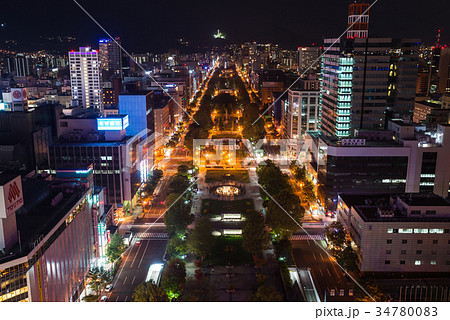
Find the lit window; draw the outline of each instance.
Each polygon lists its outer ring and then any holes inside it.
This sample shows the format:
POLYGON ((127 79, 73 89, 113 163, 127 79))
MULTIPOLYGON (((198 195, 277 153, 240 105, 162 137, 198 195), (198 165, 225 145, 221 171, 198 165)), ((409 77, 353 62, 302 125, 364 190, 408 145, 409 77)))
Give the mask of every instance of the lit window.
POLYGON ((436 261, 433 260, 431 261, 430 262, 431 265, 436 265, 436 261))
POLYGON ((420 260, 416 260, 415 263, 415 265, 421 265, 421 261, 420 260))

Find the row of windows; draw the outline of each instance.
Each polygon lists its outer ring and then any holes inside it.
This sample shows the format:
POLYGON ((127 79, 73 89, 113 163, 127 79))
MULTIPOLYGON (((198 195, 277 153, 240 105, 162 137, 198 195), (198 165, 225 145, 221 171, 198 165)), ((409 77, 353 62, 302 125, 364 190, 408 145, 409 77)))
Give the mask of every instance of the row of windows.
MULTIPOLYGON (((401 250, 401 254, 403 255, 407 254, 407 250, 401 250)), ((437 250, 433 250, 432 249, 431 254, 436 255, 437 255, 437 250)), ((392 254, 392 250, 388 249, 390 250, 386 250, 386 254, 392 254)), ((416 250, 416 254, 422 254, 422 250, 416 250)), ((450 255, 450 252, 449 253, 450 255)))
MULTIPOLYGON (((388 244, 392 244, 393 242, 393 240, 391 239, 387 239, 386 242, 388 244)), ((402 239, 401 242, 403 244, 407 244, 408 242, 408 240, 406 239, 402 239)), ((438 244, 439 243, 437 239, 436 239, 432 240, 433 245, 434 244, 438 244)), ((422 244, 423 242, 423 240, 419 239, 417 240, 417 244, 422 244)), ((448 240, 448 244, 450 244, 450 240, 448 240)))
MULTIPOLYGON (((415 260, 414 265, 423 265, 424 263, 420 260, 415 260)), ((430 263, 430 265, 436 265, 437 263, 435 260, 431 260, 430 263)), ((403 265, 407 264, 406 263, 406 261, 404 260, 400 260, 400 264, 403 265)), ((391 264, 391 261, 389 260, 385 260, 385 264, 387 265, 391 264)), ((450 261, 446 261, 446 264, 449 265, 450 265, 450 261)))
MULTIPOLYGON (((424 234, 429 233, 433 234, 434 233, 438 234, 449 233, 450 229, 428 229, 418 228, 414 229, 410 228, 406 229, 393 229, 389 228, 388 230, 387 228, 387 233, 415 233, 424 234)), ((436 210, 428 210, 427 209, 426 214, 436 214, 436 210)), ((420 214, 420 210, 419 213, 417 213, 411 211, 411 214, 416 214, 420 214)))

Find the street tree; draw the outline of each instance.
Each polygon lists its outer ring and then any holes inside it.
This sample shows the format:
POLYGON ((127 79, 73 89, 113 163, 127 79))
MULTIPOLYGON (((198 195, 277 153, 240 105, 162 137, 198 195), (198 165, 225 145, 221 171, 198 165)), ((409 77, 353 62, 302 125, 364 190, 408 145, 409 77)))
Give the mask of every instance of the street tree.
POLYGON ((307 179, 307 174, 305 166, 295 166, 295 167, 293 170, 293 175, 295 179, 301 182, 305 182, 307 179))
POLYGON ((346 234, 343 226, 341 222, 337 221, 335 221, 328 225, 325 229, 325 234, 327 242, 329 245, 333 254, 335 256, 341 252, 344 248, 344 246, 346 238, 346 234))
POLYGON ((354 293, 355 301, 362 302, 371 302, 374 300, 377 302, 388 302, 392 300, 389 295, 384 292, 373 279, 364 277, 359 280, 359 284, 363 287, 366 292, 363 291, 358 285, 354 285, 354 293))
POLYGON ((178 166, 177 170, 177 174, 182 176, 187 177, 189 169, 188 165, 182 164, 178 166))
POLYGON ((199 256, 204 260, 211 251, 215 243, 216 239, 212 234, 213 230, 211 223, 209 218, 205 217, 200 217, 196 222, 191 234, 188 237, 188 246, 195 254, 199 256))
POLYGON ((264 123, 263 119, 259 119, 253 124, 244 124, 242 133, 244 138, 250 140, 251 142, 255 142, 265 137, 265 132, 264 123))
POLYGON ((90 289, 95 292, 95 294, 98 298, 103 290, 105 289, 106 285, 108 285, 112 279, 110 272, 109 272, 102 267, 101 268, 97 267, 94 267, 89 271, 88 276, 88 283, 90 289))
POLYGON ((82 301, 87 302, 97 302, 99 300, 99 296, 97 295, 87 295, 82 298, 82 301))
POLYGON ((169 301, 168 297, 162 288, 157 286, 153 281, 148 281, 150 282, 145 282, 141 283, 136 287, 132 296, 134 302, 165 302, 169 301))
POLYGON ((342 251, 337 254, 337 261, 342 267, 348 271, 354 271, 358 270, 358 263, 357 265, 358 257, 356 252, 348 241, 345 247, 342 251))
POLYGON ((303 187, 302 188, 302 193, 303 199, 307 202, 311 202, 315 200, 316 199, 315 188, 315 187, 312 181, 305 179, 303 183, 304 183, 303 187))
POLYGON ((256 292, 250 299, 255 302, 282 302, 283 300, 282 296, 281 295, 275 288, 263 285, 258 288, 256 292))
POLYGON ((169 193, 174 193, 183 194, 188 188, 190 186, 189 179, 185 176, 178 174, 177 174, 171 178, 170 182, 168 187, 169 193))
POLYGON ((258 168, 257 173, 258 177, 258 181, 262 188, 261 192, 261 197, 266 200, 270 199, 269 193, 273 197, 277 195, 281 190, 292 190, 289 184, 287 175, 283 174, 279 167, 274 164, 271 160, 266 160, 265 164, 261 164, 258 168))
POLYGON ((172 237, 174 238, 170 238, 166 250, 168 254, 172 257, 180 258, 188 253, 188 248, 187 241, 179 237, 172 237))
POLYGON ((122 254, 125 250, 125 248, 126 248, 124 243, 123 238, 121 235, 116 233, 117 234, 112 235, 111 238, 110 242, 107 247, 106 251, 106 255, 111 263, 117 260, 122 254))
POLYGON ((167 196, 166 201, 166 207, 168 208, 163 218, 164 222, 166 226, 166 230, 170 238, 171 237, 182 236, 186 233, 187 227, 193 221, 193 217, 190 213, 190 208, 188 204, 186 204, 184 198, 180 194, 172 193, 167 196))
POLYGON ((261 254, 261 251, 269 247, 270 237, 269 233, 267 231, 263 216, 258 212, 250 212, 246 218, 246 222, 243 228, 242 242, 242 246, 245 250, 254 255, 258 255, 261 254))
POLYGON ((305 211, 301 204, 299 197, 286 190, 283 190, 269 202, 266 219, 266 223, 272 230, 273 235, 276 240, 285 239, 289 239, 292 235, 295 232, 300 228, 302 219, 305 211))
POLYGON ((186 280, 186 270, 184 261, 178 258, 172 258, 167 265, 164 270, 161 279, 161 286, 166 294, 170 302, 171 300, 178 298, 182 294, 186 280))

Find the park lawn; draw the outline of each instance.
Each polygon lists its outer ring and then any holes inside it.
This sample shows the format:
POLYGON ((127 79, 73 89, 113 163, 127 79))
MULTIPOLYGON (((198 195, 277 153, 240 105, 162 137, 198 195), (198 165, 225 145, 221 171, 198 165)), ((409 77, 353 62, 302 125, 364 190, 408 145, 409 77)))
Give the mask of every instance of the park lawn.
POLYGON ((253 264, 253 258, 251 254, 242 248, 242 237, 238 236, 232 237, 219 236, 216 239, 211 255, 206 260, 206 264, 219 265, 225 265, 225 266, 229 264, 234 266, 246 264, 253 264))
POLYGON ((207 183, 211 183, 223 181, 234 181, 244 183, 248 183, 250 182, 249 177, 248 170, 229 170, 213 169, 209 169, 206 173, 205 182, 207 183))
POLYGON ((241 213, 245 216, 245 214, 249 212, 254 210, 254 205, 252 199, 246 199, 231 201, 211 199, 202 199, 202 206, 201 211, 202 215, 215 216, 219 216, 225 212, 230 213, 234 212, 241 213))

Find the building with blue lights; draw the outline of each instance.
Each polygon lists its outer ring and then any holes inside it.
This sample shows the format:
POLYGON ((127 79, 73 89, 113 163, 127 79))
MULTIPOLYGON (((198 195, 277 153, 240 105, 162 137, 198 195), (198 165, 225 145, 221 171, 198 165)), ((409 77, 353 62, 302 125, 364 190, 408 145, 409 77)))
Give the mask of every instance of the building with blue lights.
POLYGON ((127 135, 134 135, 138 134, 143 135, 149 135, 156 134, 158 137, 167 136, 173 131, 175 123, 174 114, 176 107, 176 105, 173 99, 161 90, 152 90, 148 91, 139 91, 121 94, 119 97, 119 114, 127 114, 129 118, 129 125, 126 131, 127 135))
POLYGON ((317 132, 307 132, 305 143, 307 147, 310 160, 308 168, 318 184, 318 196, 322 203, 330 210, 335 210, 339 194, 414 193, 429 194, 433 193, 444 198, 449 197, 450 185, 450 173, 448 169, 448 160, 450 156, 450 126, 438 124, 435 131, 424 131, 422 126, 416 126, 397 120, 389 121, 388 130, 357 130, 357 134, 351 137, 342 138, 321 134, 317 132))
POLYGON ((387 120, 394 118, 412 119, 414 107, 417 71, 419 39, 367 38, 333 39, 324 39, 324 54, 322 58, 321 102, 320 129, 323 134, 341 137, 348 137, 354 134, 356 129, 387 129, 387 120))
POLYGON ((141 183, 145 181, 153 163, 153 136, 127 135, 126 130, 129 126, 129 115, 121 115, 101 117, 96 112, 75 117, 63 117, 59 123, 59 140, 50 146, 49 156, 51 173, 55 174, 64 167, 82 164, 92 164, 94 185, 105 188, 106 203, 116 206, 124 204, 124 211, 129 211, 137 202, 137 196, 141 183))

